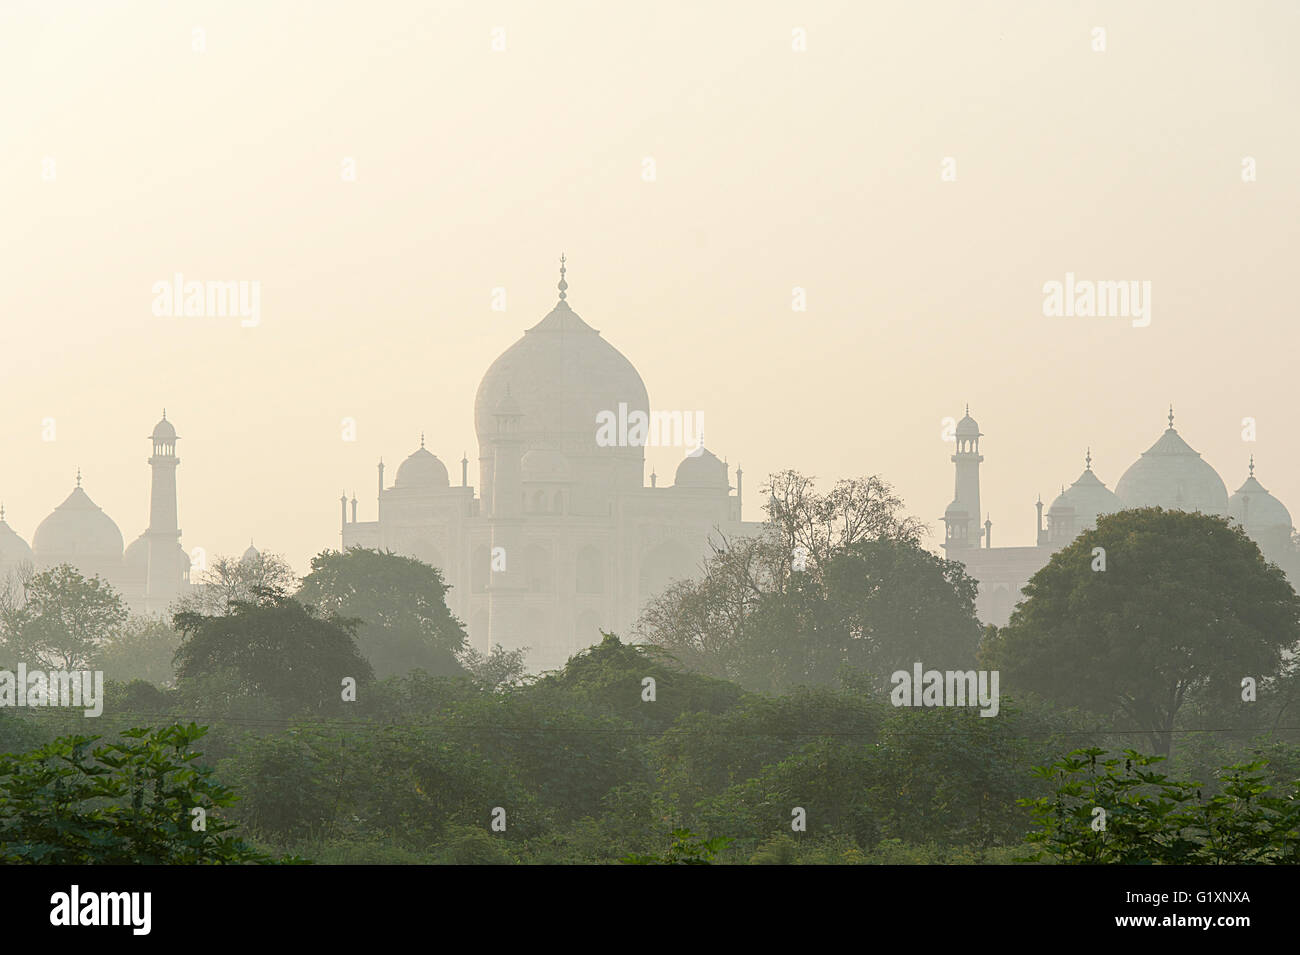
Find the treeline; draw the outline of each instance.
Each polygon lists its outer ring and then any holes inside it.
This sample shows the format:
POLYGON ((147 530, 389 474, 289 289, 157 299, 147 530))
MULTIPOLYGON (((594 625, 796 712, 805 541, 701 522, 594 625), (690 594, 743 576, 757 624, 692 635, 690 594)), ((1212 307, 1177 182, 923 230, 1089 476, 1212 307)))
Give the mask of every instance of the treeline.
MULTIPOLYGON (((277 557, 217 561, 170 621, 131 622, 101 583, 63 567, 28 576, 0 609, 3 658, 70 667, 103 663, 109 678, 103 718, 52 708, 0 712, 0 750, 30 755, 0 770, 0 817, 45 819, 29 781, 54 770, 67 746, 130 746, 129 727, 209 726, 189 743, 237 799, 210 806, 248 844, 246 861, 299 856, 322 862, 537 862, 704 861, 781 863, 1087 861, 1293 861, 1296 818, 1284 809, 1300 773, 1296 711, 1300 599, 1242 531, 1219 518, 1150 509, 1108 515, 1040 570, 1006 629, 981 628, 974 614, 975 584, 960 565, 929 553, 889 487, 875 478, 841 482, 824 495, 794 471, 768 482, 769 519, 759 536, 719 543, 696 577, 677 583, 648 607, 630 643, 612 634, 553 673, 525 677, 521 651, 471 652, 462 625, 447 609, 441 573, 414 559, 362 549, 319 554, 301 583, 277 557), (969 706, 892 706, 889 677, 918 663, 936 670, 998 669, 1002 696, 994 717, 969 706), (43 745, 90 729, 103 741, 43 745), (1121 769, 1103 757, 1133 748, 1121 769), (1179 814, 1157 809, 1168 801, 1188 804, 1179 814), (1250 818, 1252 835, 1227 823, 1250 818), (1098 808, 1113 821, 1097 829, 1098 808)), ((136 799, 138 780, 117 795, 136 799)))

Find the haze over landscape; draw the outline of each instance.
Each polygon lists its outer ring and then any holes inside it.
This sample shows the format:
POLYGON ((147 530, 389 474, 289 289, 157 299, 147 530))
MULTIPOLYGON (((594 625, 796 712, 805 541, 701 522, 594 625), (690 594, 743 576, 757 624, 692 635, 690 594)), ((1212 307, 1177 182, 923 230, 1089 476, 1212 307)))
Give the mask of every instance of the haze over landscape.
MULTIPOLYGON (((1033 500, 1078 476, 1086 447, 1108 486, 1161 434, 1172 401, 1180 434, 1236 488, 1253 453, 1261 482, 1292 509, 1300 504, 1300 445, 1293 439, 1294 273, 1300 200, 1300 136, 1294 123, 1300 79, 1291 47, 1300 8, 1268 2, 1230 23, 1204 3, 997 6, 963 3, 881 9, 850 3, 727 3, 665 11, 603 4, 386 4, 358 18, 353 4, 107 4, 68 15, 71 4, 42 2, 0 8, 0 241, 5 248, 0 355, 8 409, 0 419, 0 494, 9 524, 27 540, 76 480, 131 538, 148 523, 148 434, 165 406, 180 435, 179 509, 185 547, 239 554, 251 538, 305 572, 310 555, 338 543, 338 494, 357 492, 361 520, 373 519, 376 460, 395 466, 425 439, 457 478, 462 451, 476 458, 472 402, 485 369, 554 305, 559 253, 568 255, 569 303, 638 368, 654 409, 703 411, 708 447, 746 470, 745 518, 759 520, 761 477, 785 466, 831 480, 878 472, 942 541, 941 513, 954 494, 942 422, 970 406, 983 431, 982 501, 998 545, 1033 543, 1033 500), (260 281, 262 319, 155 317, 152 285, 179 272, 191 279, 260 281), (1081 279, 1152 282, 1151 320, 1043 316, 1044 282, 1081 279), (1242 442, 1242 418, 1257 419, 1258 441, 1242 442), (1243 157, 1257 160, 1258 181, 1242 182, 1243 157), (791 310, 792 288, 806 288, 807 311, 791 310), (794 28, 807 30, 807 52, 791 50, 794 28), (342 441, 342 418, 356 419, 357 440, 342 441), (956 181, 940 179, 944 157, 955 158, 956 181), (1092 51, 1095 26, 1106 29, 1107 50, 1092 51), (496 287, 506 289, 506 311, 491 309, 496 287)), ((648 448, 646 474, 672 475, 681 449, 648 448)))

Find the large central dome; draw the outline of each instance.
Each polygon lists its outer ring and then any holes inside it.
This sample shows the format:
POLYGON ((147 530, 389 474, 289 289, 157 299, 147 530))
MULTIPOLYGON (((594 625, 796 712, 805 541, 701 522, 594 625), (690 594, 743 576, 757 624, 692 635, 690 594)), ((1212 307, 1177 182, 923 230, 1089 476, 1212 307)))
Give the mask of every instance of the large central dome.
POLYGON ((1171 408, 1168 430, 1122 476, 1116 486, 1116 494, 1127 508, 1158 506, 1167 509, 1202 512, 1212 514, 1226 514, 1228 505, 1226 486, 1215 470, 1174 431, 1171 408))
MULTIPOLYGON (((480 383, 475 402, 475 425, 481 450, 496 430, 493 413, 509 391, 522 412, 519 430, 527 449, 543 447, 570 453, 595 452, 598 414, 604 411, 618 415, 622 403, 629 414, 637 410, 649 414, 649 401, 644 383, 632 364, 574 312, 565 299, 566 285, 561 277, 561 299, 549 313, 493 362, 480 383)), ((643 460, 643 448, 619 449, 643 460)))

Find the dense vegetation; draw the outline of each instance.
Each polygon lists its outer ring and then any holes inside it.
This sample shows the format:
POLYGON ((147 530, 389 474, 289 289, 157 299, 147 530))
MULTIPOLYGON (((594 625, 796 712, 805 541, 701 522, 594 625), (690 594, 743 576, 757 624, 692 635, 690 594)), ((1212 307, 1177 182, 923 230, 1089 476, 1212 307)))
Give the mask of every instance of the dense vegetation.
POLYGON ((368 550, 321 554, 295 592, 273 558, 214 562, 211 584, 167 621, 129 619, 102 585, 67 568, 25 578, 26 597, 0 605, 1 669, 27 659, 104 668, 109 681, 103 716, 90 722, 75 708, 0 709, 0 782, 0 858, 9 861, 126 861, 254 862, 301 857, 320 862, 547 863, 1296 862, 1300 835, 1294 649, 1300 639, 1300 604, 1285 577, 1222 519, 1139 510, 1107 517, 1041 571, 1007 629, 980 628, 974 616, 974 585, 961 567, 925 552, 886 485, 874 479, 842 483, 823 497, 799 474, 775 476, 766 534, 719 547, 696 579, 679 583, 648 609, 633 643, 611 634, 557 671, 525 679, 520 653, 469 651, 438 571, 411 559, 368 550), (971 707, 893 707, 889 675, 918 661, 939 669, 1000 668, 1002 701, 994 719, 971 707), (1109 570, 1091 567, 1095 546, 1107 548, 1109 570), (193 809, 203 808, 207 831, 192 829, 193 809))

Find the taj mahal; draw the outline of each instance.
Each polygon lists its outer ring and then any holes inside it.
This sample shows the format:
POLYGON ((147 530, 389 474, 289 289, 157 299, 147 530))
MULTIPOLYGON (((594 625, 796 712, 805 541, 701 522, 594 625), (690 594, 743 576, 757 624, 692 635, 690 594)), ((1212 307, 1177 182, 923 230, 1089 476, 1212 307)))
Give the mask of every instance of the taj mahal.
MULTIPOLYGON (((762 523, 742 520, 743 473, 704 447, 702 435, 687 441, 670 485, 645 472, 645 439, 628 437, 628 421, 662 420, 663 412, 652 412, 646 387, 633 364, 570 307, 562 256, 558 302, 490 365, 478 386, 473 415, 478 444, 476 486, 470 484, 470 459, 463 455, 457 485, 442 460, 425 446, 424 435, 387 484, 383 459, 378 462, 374 520, 359 521, 357 498, 340 497, 340 545, 392 551, 437 566, 448 585, 447 605, 466 624, 471 646, 484 653, 496 646, 525 652, 531 672, 561 667, 575 653, 600 641, 601 630, 629 634, 646 603, 678 579, 694 577, 714 546, 762 531, 762 523)), ((968 409, 954 430, 955 493, 943 517, 943 551, 979 582, 976 611, 982 623, 1005 626, 1028 581, 1054 554, 1111 512, 1150 505, 1224 516, 1240 525, 1269 560, 1300 581, 1300 557, 1290 511, 1257 480, 1252 455, 1245 480, 1231 496, 1221 476, 1176 431, 1171 406, 1166 431, 1121 475, 1112 492, 1094 471, 1089 450, 1082 473, 1045 508, 1038 498, 1033 546, 992 547, 992 517, 980 521, 981 432, 968 409)), ((11 587, 24 567, 43 569, 65 563, 111 584, 135 613, 165 614, 194 587, 177 517, 177 432, 164 413, 149 436, 152 483, 148 526, 127 548, 117 524, 94 503, 80 481, 37 529, 30 546, 8 524, 0 504, 0 583, 11 587)), ((243 559, 258 556, 251 544, 243 559)))
POLYGON ((1255 541, 1266 558, 1288 572, 1294 585, 1300 577, 1291 516, 1287 508, 1259 483, 1251 455, 1247 478, 1230 497, 1222 477, 1175 431, 1173 407, 1169 409, 1167 430, 1120 477, 1113 492, 1093 473, 1091 451, 1085 452, 1085 470, 1051 502, 1044 522, 1042 497, 1036 502, 1036 542, 1033 546, 992 547, 992 519, 980 523, 980 428, 967 409, 955 430, 955 496, 943 515, 945 557, 964 563, 967 572, 980 582, 976 612, 982 623, 1005 626, 1028 580, 1058 551, 1095 526, 1100 516, 1128 508, 1157 507, 1225 516, 1237 524, 1255 541))
POLYGON ((728 464, 700 444, 686 451, 670 485, 662 486, 654 473, 646 484, 644 443, 601 440, 600 421, 652 418, 646 387, 634 366, 569 306, 563 258, 556 306, 491 364, 478 386, 473 420, 478 441, 477 488, 470 483, 470 459, 462 457, 458 484, 453 484, 446 464, 420 441, 387 485, 382 459, 378 464, 375 520, 358 521, 356 498, 340 497, 341 544, 389 550, 438 566, 450 588, 447 605, 467 626, 471 645, 483 653, 498 645, 509 651, 526 648, 531 671, 561 667, 571 655, 600 641, 600 630, 628 633, 645 603, 676 579, 694 576, 715 541, 757 532, 761 524, 742 521, 743 472, 736 468, 733 488, 728 464))

